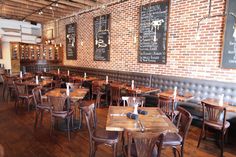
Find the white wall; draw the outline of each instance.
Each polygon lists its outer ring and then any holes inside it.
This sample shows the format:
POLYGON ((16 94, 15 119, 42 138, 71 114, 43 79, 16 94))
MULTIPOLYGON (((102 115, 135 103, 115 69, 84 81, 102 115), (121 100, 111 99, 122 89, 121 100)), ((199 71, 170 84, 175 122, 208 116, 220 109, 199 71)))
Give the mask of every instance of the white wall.
POLYGON ((0 18, 0 37, 2 41, 2 47, 3 59, 0 59, 0 64, 4 64, 5 68, 7 69, 11 69, 11 61, 10 46, 10 42, 18 42, 27 43, 36 44, 41 42, 42 28, 41 24, 33 25, 31 23, 27 22, 13 20, 3 19, 0 18))
POLYGON ((11 69, 11 62, 10 47, 10 43, 5 41, 2 41, 2 47, 3 59, 0 59, 0 64, 4 64, 5 69, 11 69))

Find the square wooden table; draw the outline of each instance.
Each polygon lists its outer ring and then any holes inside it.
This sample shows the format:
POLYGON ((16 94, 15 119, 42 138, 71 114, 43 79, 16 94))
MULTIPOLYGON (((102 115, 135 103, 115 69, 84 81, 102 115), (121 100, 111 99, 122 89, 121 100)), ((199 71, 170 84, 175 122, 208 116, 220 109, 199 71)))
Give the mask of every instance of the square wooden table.
POLYGON ((178 132, 178 130, 176 127, 169 119, 159 108, 155 107, 146 107, 138 108, 147 111, 148 113, 147 115, 143 115, 139 114, 139 116, 138 120, 130 119, 125 115, 129 112, 133 112, 133 107, 113 106, 109 106, 109 109, 107 117, 106 128, 107 131, 123 131, 126 129, 133 131, 141 131, 142 127, 144 128, 144 131, 154 131, 161 132, 165 131, 174 132, 178 132))
MULTIPOLYGON (((181 102, 187 101, 193 98, 193 95, 192 94, 188 92, 183 94, 184 95, 179 95, 178 91, 177 93, 176 97, 176 101, 183 101, 181 102)), ((174 97, 173 93, 175 92, 172 90, 167 90, 165 91, 164 91, 160 93, 157 94, 160 96, 172 98, 174 97)))
POLYGON ((223 102, 223 103, 224 104, 220 105, 220 103, 219 99, 211 98, 207 98, 203 100, 200 102, 204 102, 204 103, 213 105, 218 106, 222 106, 226 107, 226 110, 229 112, 236 112, 236 106, 232 106, 231 104, 227 102, 223 102))

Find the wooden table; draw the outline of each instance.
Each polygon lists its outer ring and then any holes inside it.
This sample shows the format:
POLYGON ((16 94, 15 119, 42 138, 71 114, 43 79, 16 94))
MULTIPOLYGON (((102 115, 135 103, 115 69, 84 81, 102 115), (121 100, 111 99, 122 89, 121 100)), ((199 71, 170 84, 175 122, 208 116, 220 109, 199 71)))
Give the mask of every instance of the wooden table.
MULTIPOLYGON (((208 98, 201 101, 207 104, 215 105, 216 106, 220 106, 219 99, 212 98, 208 98)), ((236 106, 229 105, 231 104, 227 102, 223 102, 223 105, 220 105, 226 107, 226 110, 230 112, 236 112, 236 106)))
MULTIPOLYGON (((180 94, 179 96, 177 91, 176 100, 179 101, 183 101, 181 102, 187 101, 193 98, 193 95, 192 94, 188 92, 189 93, 184 93, 184 94, 180 96, 180 94)), ((173 95, 174 91, 172 90, 169 90, 162 92, 158 94, 158 96, 169 97, 169 98, 173 98, 173 95)))
POLYGON ((37 85, 35 81, 25 81, 22 83, 24 83, 28 86, 42 86, 42 87, 50 84, 54 81, 52 80, 41 80, 43 81, 39 81, 39 82, 37 85))
MULTIPOLYGON (((71 109, 70 108, 70 101, 75 102, 84 98, 88 92, 90 90, 86 88, 77 88, 70 92, 68 97, 67 98, 67 110, 71 109)), ((62 88, 56 88, 46 93, 45 96, 61 96, 66 95, 66 89, 62 88)), ((71 125, 70 130, 75 130, 80 129, 82 121, 81 122, 81 117, 80 120, 78 120, 76 119, 76 115, 75 116, 73 127, 71 125)), ((62 121, 59 125, 59 130, 63 131, 67 131, 67 121, 62 121)), ((75 106, 75 115, 76 113, 76 108, 77 110, 78 106, 75 106)), ((74 103, 74 105, 79 105, 76 103, 74 103)))
MULTIPOLYGON (((106 128, 107 131, 123 131, 126 129, 134 131, 140 131, 141 129, 140 123, 136 120, 131 119, 126 116, 126 113, 131 112, 133 112, 133 107, 132 107, 111 106, 110 105, 107 117, 106 128)), ((148 112, 148 114, 147 115, 143 115, 139 114, 139 120, 145 129, 143 130, 149 130, 161 132, 166 131, 174 132, 178 132, 178 130, 176 127, 170 120, 159 108, 155 107, 142 107, 144 108, 139 108, 148 112)))
MULTIPOLYGON (((70 99, 77 100, 83 99, 89 90, 90 89, 84 88, 76 88, 78 89, 73 89, 75 90, 71 91, 69 95, 70 99)), ((62 88, 56 88, 50 91, 45 94, 47 96, 62 96, 66 94, 66 89, 62 88)))
POLYGON ((72 76, 70 77, 71 79, 77 81, 75 80, 80 81, 93 81, 98 79, 95 77, 86 77, 86 78, 79 76, 72 76))

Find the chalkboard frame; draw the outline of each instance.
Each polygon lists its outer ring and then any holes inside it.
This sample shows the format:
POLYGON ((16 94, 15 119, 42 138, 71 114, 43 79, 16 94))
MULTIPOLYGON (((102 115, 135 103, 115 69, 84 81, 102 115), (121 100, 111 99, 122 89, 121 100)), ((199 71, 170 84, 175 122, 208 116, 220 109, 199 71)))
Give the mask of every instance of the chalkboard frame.
MULTIPOLYGON (((226 41, 227 43, 228 39, 226 39, 227 27, 229 30, 228 26, 229 27, 231 26, 227 25, 229 16, 233 16, 229 14, 230 8, 229 9, 230 5, 229 4, 231 0, 226 0, 226 9, 224 17, 225 16, 226 16, 224 22, 224 28, 223 33, 222 44, 223 42, 222 47, 221 54, 220 67, 224 69, 236 69, 236 64, 232 66, 232 65, 230 66, 225 63, 224 60, 225 55, 227 55, 227 52, 224 52, 228 50, 225 50, 226 46, 226 41)), ((230 6, 233 7, 233 6, 234 5, 230 6)), ((235 19, 236 21, 236 18, 235 19)))
POLYGON ((138 34, 139 32, 138 48, 138 56, 137 61, 138 63, 151 64, 163 64, 161 65, 167 64, 167 55, 168 45, 169 31, 168 33, 169 27, 169 21, 170 11, 171 1, 169 0, 162 0, 164 1, 153 2, 143 5, 141 5, 139 11, 140 11, 139 20, 139 27, 138 34), (166 16, 167 20, 166 26, 167 24, 166 33, 166 44, 165 42, 166 48, 165 57, 165 61, 164 63, 160 62, 141 62, 140 59, 140 39, 141 19, 142 8, 148 6, 153 5, 160 4, 163 3, 167 3, 168 7, 168 15, 167 18, 166 16))
POLYGON ((75 22, 69 24, 68 25, 67 23, 65 32, 66 44, 66 59, 69 60, 77 60, 77 23, 75 22), (70 25, 74 25, 75 31, 75 41, 73 55, 71 58, 68 54, 68 49, 67 51, 68 47, 68 45, 67 34, 68 36, 67 32, 68 28, 70 25))
POLYGON ((94 53, 93 57, 94 61, 100 61, 109 62, 110 60, 110 44, 108 44, 107 58, 104 60, 102 60, 96 59, 95 54, 96 50, 96 46, 95 41, 96 43, 95 38, 96 40, 95 34, 96 36, 95 32, 95 28, 96 30, 95 25, 95 19, 99 17, 104 16, 108 18, 107 23, 108 21, 108 26, 109 36, 108 34, 109 38, 111 44, 111 36, 110 32, 111 34, 111 28, 110 30, 111 26, 111 14, 109 13, 110 14, 105 14, 98 16, 94 17, 93 20, 93 33, 94 53))

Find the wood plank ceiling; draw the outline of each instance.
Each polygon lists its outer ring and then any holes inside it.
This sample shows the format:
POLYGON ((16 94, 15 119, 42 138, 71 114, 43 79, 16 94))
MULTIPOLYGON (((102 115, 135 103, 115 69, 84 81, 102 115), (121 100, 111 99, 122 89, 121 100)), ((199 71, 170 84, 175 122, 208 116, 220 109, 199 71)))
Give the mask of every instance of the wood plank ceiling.
POLYGON ((58 19, 62 17, 70 15, 81 10, 102 5, 111 1, 112 0, 0 0, 0 18, 11 19, 19 20, 24 21, 22 20, 41 23, 45 23, 52 20, 58 19))

